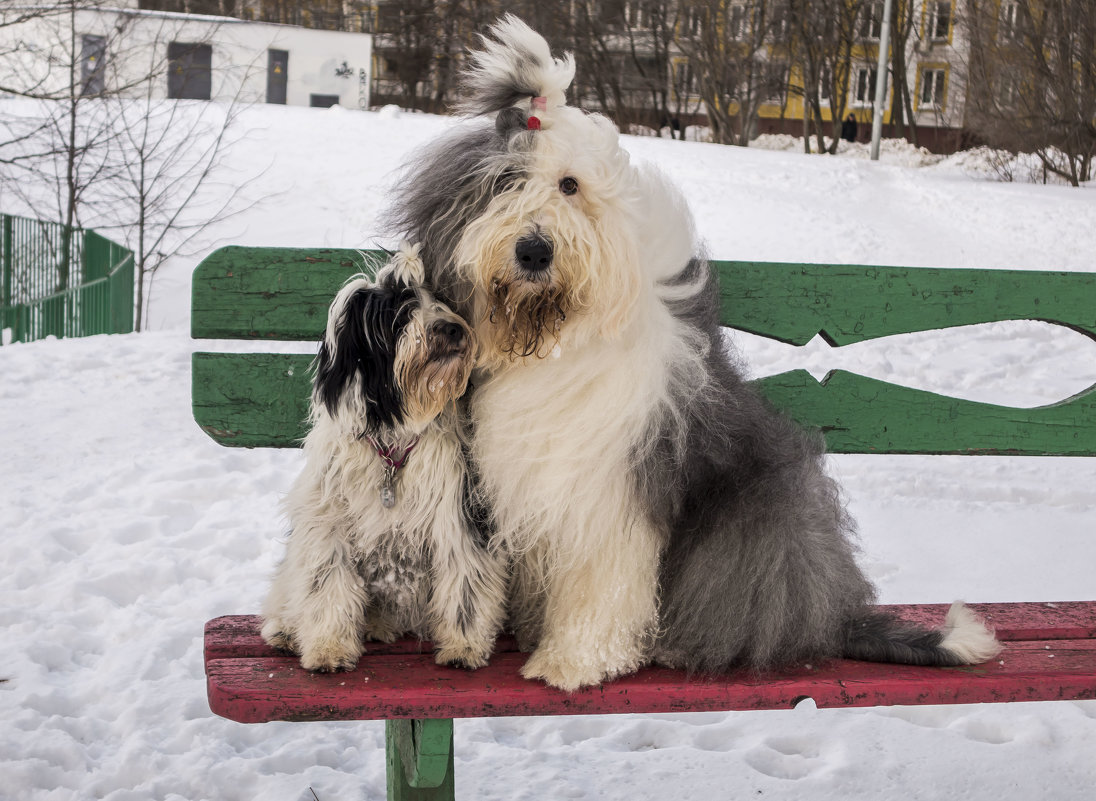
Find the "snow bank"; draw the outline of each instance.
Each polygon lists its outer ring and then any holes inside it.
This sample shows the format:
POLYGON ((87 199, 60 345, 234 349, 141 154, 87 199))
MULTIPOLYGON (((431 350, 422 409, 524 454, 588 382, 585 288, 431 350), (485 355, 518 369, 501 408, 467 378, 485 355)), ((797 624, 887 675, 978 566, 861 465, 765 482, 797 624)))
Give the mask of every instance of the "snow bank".
MULTIPOLYGON (((197 256, 172 258, 154 288, 151 333, 0 347, 0 424, 6 464, 0 495, 5 546, 0 581, 0 680, 0 797, 28 801, 149 801, 384 798, 383 724, 239 724, 213 717, 205 704, 201 637, 204 620, 220 614, 255 612, 284 545, 280 498, 301 466, 297 451, 223 449, 206 438, 190 417, 189 277, 197 256)), ((750 797, 817 801, 867 799, 1089 799, 1096 779, 1096 702, 820 711, 805 704, 789 712, 457 721, 456 750, 459 796, 480 799, 654 799, 750 797)), ((725 258, 1096 270, 1096 205, 1085 190, 979 181, 937 169, 629 137, 634 158, 657 164, 685 189, 712 254, 725 258)), ((863 530, 863 563, 887 602, 1095 599, 1093 513, 1096 459, 834 457, 831 461, 863 530)), ((425 115, 260 107, 244 115, 252 134, 231 153, 234 170, 262 175, 254 189, 262 204, 210 231, 201 252, 223 243, 368 247, 380 236, 376 217, 405 154, 455 122, 425 115)), ((905 337, 837 350, 816 343, 804 352, 755 338, 735 337, 759 375, 805 366, 819 373, 836 366, 989 401, 1034 405, 1058 400, 1096 382, 1092 342, 1078 334, 1035 323, 905 337)))

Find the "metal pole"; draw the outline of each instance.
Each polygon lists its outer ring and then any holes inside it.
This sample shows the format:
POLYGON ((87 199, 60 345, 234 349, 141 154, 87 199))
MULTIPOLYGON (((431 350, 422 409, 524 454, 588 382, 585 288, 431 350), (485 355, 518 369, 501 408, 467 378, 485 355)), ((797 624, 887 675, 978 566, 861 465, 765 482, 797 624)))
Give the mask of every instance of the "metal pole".
POLYGON ((874 161, 879 160, 880 145, 886 94, 890 31, 893 0, 884 0, 884 8, 882 26, 880 37, 877 71, 877 80, 873 114, 870 158, 874 161))
POLYGON ((12 305, 14 232, 13 219, 8 215, 0 215, 0 224, 3 228, 0 232, 0 247, 2 251, 0 255, 0 339, 2 339, 2 330, 10 326, 2 309, 12 305))

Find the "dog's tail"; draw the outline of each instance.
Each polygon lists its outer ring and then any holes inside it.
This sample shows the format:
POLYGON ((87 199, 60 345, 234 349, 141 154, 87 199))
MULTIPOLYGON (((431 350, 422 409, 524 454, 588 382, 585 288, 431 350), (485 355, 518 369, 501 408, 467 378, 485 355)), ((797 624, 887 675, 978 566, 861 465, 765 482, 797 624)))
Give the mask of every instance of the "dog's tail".
POLYGON ((951 606, 941 627, 929 629, 903 621, 893 615, 870 608, 848 620, 843 656, 852 659, 923 666, 952 666, 985 662, 998 654, 1003 649, 994 634, 972 610, 960 601, 951 606))
POLYGON ((549 109, 566 104, 565 92, 574 77, 575 63, 570 53, 558 59, 553 58, 547 41, 516 16, 507 14, 491 27, 487 35, 481 37, 482 49, 469 54, 469 60, 461 79, 462 96, 456 105, 456 111, 474 115, 494 113, 539 98, 544 98, 542 109, 549 109))

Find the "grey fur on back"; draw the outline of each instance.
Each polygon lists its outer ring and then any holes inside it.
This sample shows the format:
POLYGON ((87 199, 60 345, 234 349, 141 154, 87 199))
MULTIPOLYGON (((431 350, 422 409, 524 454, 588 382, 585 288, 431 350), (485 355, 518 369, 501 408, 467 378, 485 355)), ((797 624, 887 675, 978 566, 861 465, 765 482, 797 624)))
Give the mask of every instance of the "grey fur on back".
MULTIPOLYGON (((954 658, 936 648, 941 633, 902 626, 870 609, 876 593, 855 562, 855 526, 845 510, 837 484, 824 472, 824 451, 820 435, 810 434, 773 409, 745 382, 727 353, 718 319, 718 288, 709 270, 707 288, 689 302, 670 307, 675 316, 703 330, 711 346, 707 361, 710 385, 684 403, 686 431, 671 430, 677 418, 665 414, 653 439, 661 445, 644 455, 635 475, 641 496, 668 539, 660 576, 660 636, 653 655, 657 662, 694 671, 716 672, 739 666, 759 669, 844 655, 886 661, 952 663, 954 658), (684 437, 684 449, 672 447, 684 437)), ((693 260, 683 273, 682 281, 709 267, 703 260, 693 260)), ((678 387, 682 398, 694 394, 693 387, 678 387)))

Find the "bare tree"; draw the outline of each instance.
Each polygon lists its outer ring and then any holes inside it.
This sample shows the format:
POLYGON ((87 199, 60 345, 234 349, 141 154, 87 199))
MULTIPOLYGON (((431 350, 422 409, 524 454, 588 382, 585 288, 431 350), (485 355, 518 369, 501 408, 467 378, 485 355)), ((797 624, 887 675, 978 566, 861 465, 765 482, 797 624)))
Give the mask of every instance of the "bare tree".
MULTIPOLYGON (((0 175, 0 182, 38 218, 61 220, 67 238, 80 226, 111 232, 135 253, 138 331, 143 325, 153 276, 168 254, 178 252, 198 233, 242 207, 239 199, 249 177, 233 176, 220 181, 225 151, 235 135, 235 124, 243 105, 241 95, 250 65, 237 66, 234 76, 216 75, 222 83, 240 88, 216 102, 183 102, 165 97, 169 73, 182 80, 178 94, 188 97, 190 70, 179 66, 179 43, 168 45, 183 37, 189 52, 211 47, 219 32, 215 25, 196 29, 186 20, 113 11, 100 12, 99 36, 77 35, 76 3, 68 2, 65 11, 36 32, 49 80, 35 81, 38 96, 4 121, 10 129, 27 132, 24 139, 11 147, 23 156, 0 175)), ((56 291, 68 288, 75 265, 70 263, 72 249, 66 240, 59 253, 56 291)), ((197 76, 210 92, 214 75, 197 76)))
MULTIPOLYGON (((78 226, 89 187, 106 176, 108 154, 111 144, 102 122, 100 109, 91 101, 99 92, 92 60, 87 51, 88 37, 78 34, 77 15, 91 6, 83 0, 66 0, 38 7, 41 14, 20 20, 20 31, 30 31, 28 38, 19 38, 0 71, 0 87, 12 94, 34 102, 33 111, 7 115, 3 123, 7 166, 18 168, 0 176, 7 188, 35 215, 63 222, 55 292, 69 288, 73 251, 71 240, 73 228, 78 226)), ((115 31, 117 42, 123 38, 121 29, 115 31)), ((99 41, 106 48, 106 36, 99 41)))
MULTIPOLYGON (((910 89, 908 54, 908 44, 920 21, 920 4, 914 0, 893 0, 890 31, 890 80, 892 92, 891 122, 896 138, 907 138, 912 144, 917 145, 917 132, 910 89)), ((883 9, 883 0, 868 0, 864 5, 864 18, 862 32, 870 38, 878 38, 875 29, 882 25, 883 9)))
POLYGON ((693 67, 697 92, 704 106, 710 127, 712 142, 748 146, 761 106, 775 101, 783 105, 787 93, 789 52, 785 44, 788 5, 777 0, 686 0, 685 6, 695 23, 678 40, 678 46, 693 67))
MULTIPOLYGON (((96 207, 110 210, 109 215, 96 214, 96 228, 114 234, 134 255, 136 278, 136 331, 140 331, 147 322, 148 304, 155 275, 170 255, 186 254, 189 246, 214 223, 219 223, 255 205, 245 197, 248 188, 258 176, 238 174, 225 161, 228 150, 248 134, 239 128, 239 118, 248 105, 241 89, 215 103, 183 103, 163 97, 152 81, 146 81, 138 92, 105 95, 101 100, 111 125, 111 136, 115 145, 111 154, 109 176, 96 187, 96 207)), ((174 37, 170 26, 160 25, 146 51, 145 74, 161 75, 165 68, 166 44, 174 37)), ((253 64, 239 65, 232 84, 242 88, 253 64)))
POLYGON ((1096 15, 1092 14, 1091 0, 969 0, 964 21, 971 44, 968 74, 967 125, 988 144, 1015 152, 1034 152, 1046 170, 1077 186, 1091 177, 1096 148, 1096 15))
POLYGON ((434 0, 406 0, 406 2, 379 4, 377 9, 375 51, 379 57, 378 96, 396 101, 402 107, 437 110, 430 107, 434 93, 427 91, 433 76, 436 50, 438 46, 438 32, 434 0))
POLYGON ((796 89, 803 95, 805 130, 808 117, 817 141, 817 152, 836 152, 848 97, 854 50, 860 38, 864 0, 791 0, 789 36, 794 42, 793 47, 801 83, 796 89), (828 128, 831 143, 826 146, 824 138, 828 128), (824 109, 828 109, 830 118, 827 123, 824 109))
POLYGON ((619 33, 613 30, 621 3, 605 4, 592 0, 576 0, 572 8, 572 35, 569 43, 576 60, 576 79, 571 88, 572 99, 576 105, 592 107, 612 118, 619 126, 624 127, 630 122, 629 106, 622 59, 619 33))

